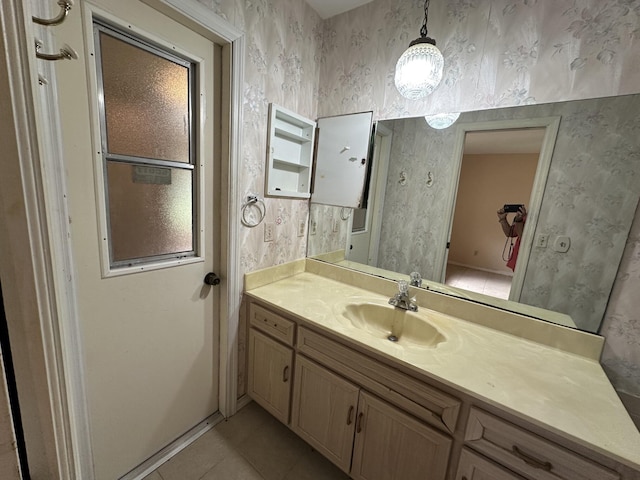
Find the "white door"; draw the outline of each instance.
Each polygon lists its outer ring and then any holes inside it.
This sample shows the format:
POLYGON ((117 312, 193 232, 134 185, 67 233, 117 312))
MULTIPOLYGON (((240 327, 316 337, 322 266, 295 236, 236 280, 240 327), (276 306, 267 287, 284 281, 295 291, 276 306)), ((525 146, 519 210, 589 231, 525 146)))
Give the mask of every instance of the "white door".
POLYGON ((207 273, 217 271, 219 263, 219 159, 220 47, 136 0, 97 0, 94 6, 83 1, 56 30, 58 44, 68 43, 78 51, 79 60, 58 65, 58 87, 68 187, 72 246, 75 263, 84 369, 96 479, 117 479, 218 410, 219 339, 218 288, 202 283, 207 273))

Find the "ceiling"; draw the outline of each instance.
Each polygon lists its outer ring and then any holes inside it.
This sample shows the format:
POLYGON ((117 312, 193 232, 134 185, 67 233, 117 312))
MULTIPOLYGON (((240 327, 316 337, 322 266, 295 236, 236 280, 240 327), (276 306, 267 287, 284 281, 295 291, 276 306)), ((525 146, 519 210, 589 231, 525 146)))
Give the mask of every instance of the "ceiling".
POLYGON ((373 0, 304 0, 324 19, 326 19, 345 12, 370 2, 373 0))
POLYGON ((545 132, 545 128, 532 128, 518 130, 514 129, 497 131, 489 131, 467 132, 465 137, 464 154, 522 154, 533 153, 538 154, 540 151, 545 132))

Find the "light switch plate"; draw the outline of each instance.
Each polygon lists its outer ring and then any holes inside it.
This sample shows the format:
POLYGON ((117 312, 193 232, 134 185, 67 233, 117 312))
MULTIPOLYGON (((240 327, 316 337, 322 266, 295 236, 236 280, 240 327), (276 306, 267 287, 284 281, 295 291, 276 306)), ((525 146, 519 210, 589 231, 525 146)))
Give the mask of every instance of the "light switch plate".
POLYGON ((272 242, 274 238, 274 234, 275 224, 273 223, 265 223, 264 228, 264 242, 272 242))
POLYGON ((541 233, 537 235, 536 236, 535 243, 535 247, 542 248, 546 248, 548 244, 548 239, 549 235, 547 234, 541 233))

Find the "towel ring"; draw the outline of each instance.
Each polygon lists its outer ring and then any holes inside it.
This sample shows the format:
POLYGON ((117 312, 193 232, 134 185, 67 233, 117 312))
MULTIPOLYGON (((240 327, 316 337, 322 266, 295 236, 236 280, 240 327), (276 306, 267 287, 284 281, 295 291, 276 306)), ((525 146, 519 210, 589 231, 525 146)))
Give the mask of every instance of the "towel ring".
POLYGON ((242 205, 241 210, 242 211, 241 222, 245 227, 253 228, 257 226, 264 220, 266 213, 266 207, 263 200, 259 199, 257 195, 249 194, 246 198, 246 202, 242 205), (259 213, 259 217, 257 221, 251 218, 247 218, 248 212, 251 211, 250 207, 254 207, 258 209, 259 213))

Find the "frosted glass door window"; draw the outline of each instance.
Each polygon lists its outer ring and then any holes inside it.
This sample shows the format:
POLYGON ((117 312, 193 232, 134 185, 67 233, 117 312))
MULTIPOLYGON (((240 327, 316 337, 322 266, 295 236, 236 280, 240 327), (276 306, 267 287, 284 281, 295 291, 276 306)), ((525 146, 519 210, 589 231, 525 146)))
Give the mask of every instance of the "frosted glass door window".
POLYGON ((111 235, 112 258, 116 263, 135 258, 149 257, 193 251, 192 212, 192 170, 134 165, 118 162, 108 162, 109 216, 111 235))
POLYGON ((185 66, 114 37, 104 32, 100 32, 100 38, 104 103, 108 152, 115 154, 176 161, 188 163, 190 150, 189 87, 189 69, 185 66))
POLYGON ((194 115, 192 107, 194 68, 193 64, 171 53, 132 37, 129 32, 122 32, 96 22, 94 26, 94 36, 96 43, 101 115, 101 132, 104 166, 110 261, 111 267, 124 267, 147 262, 194 256, 196 252, 197 210, 194 205, 196 171, 193 145, 194 115))

